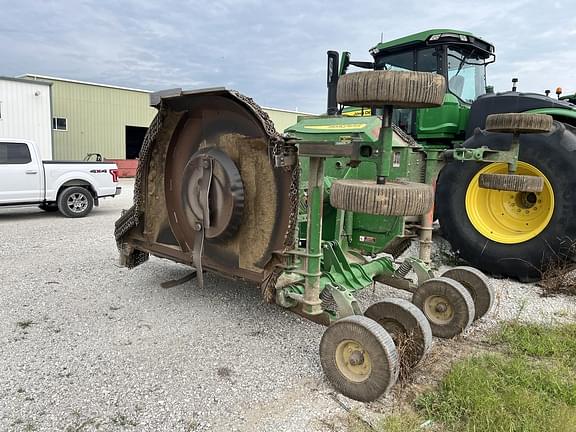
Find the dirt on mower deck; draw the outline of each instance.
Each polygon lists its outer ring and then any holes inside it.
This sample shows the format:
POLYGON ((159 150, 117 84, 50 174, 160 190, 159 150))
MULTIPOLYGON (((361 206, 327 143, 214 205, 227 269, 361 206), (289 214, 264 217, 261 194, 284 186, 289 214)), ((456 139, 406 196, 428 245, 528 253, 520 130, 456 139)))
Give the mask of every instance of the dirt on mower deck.
MULTIPOLYGON (((168 289, 161 288, 160 283, 189 274, 189 268, 157 258, 131 271, 120 267, 112 231, 121 209, 131 206, 131 182, 124 180, 122 196, 104 201, 89 217, 71 220, 33 208, 0 209, 0 279, 2 283, 0 310, 0 431, 106 430, 163 431, 325 431, 339 429, 338 419, 352 409, 369 419, 391 410, 420 387, 435 383, 453 359, 470 352, 499 321, 516 319, 538 322, 564 322, 576 319, 576 299, 561 296, 541 298, 537 287, 506 280, 492 280, 496 289, 495 309, 462 336, 452 341, 434 340, 432 351, 407 387, 397 386, 392 393, 374 403, 362 404, 336 394, 325 381, 319 364, 318 347, 323 328, 276 306, 263 303, 257 286, 207 275, 203 291, 193 281, 168 289)), ((390 294, 409 298, 409 294, 379 286, 374 290, 368 289, 359 297, 364 307, 390 294)))

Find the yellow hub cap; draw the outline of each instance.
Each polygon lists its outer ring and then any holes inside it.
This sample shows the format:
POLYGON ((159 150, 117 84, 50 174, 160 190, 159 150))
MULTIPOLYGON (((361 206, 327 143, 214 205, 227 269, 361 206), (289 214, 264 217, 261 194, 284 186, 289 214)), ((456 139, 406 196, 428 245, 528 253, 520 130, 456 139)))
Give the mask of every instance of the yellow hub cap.
POLYGON ((447 298, 437 295, 427 297, 424 303, 424 312, 427 318, 435 324, 442 325, 448 324, 454 316, 454 310, 450 302, 447 298))
POLYGON ((350 381, 359 383, 368 379, 372 370, 372 367, 370 357, 361 344, 353 340, 344 340, 338 344, 335 354, 335 360, 339 371, 350 381))
POLYGON ((508 174, 508 164, 500 163, 492 163, 481 169, 474 177, 468 186, 465 201, 466 212, 474 228, 485 237, 496 242, 506 244, 514 244, 527 241, 535 237, 543 231, 550 221, 554 212, 554 194, 551 184, 541 171, 527 162, 518 162, 516 174, 525 175, 539 176, 544 178, 544 187, 541 193, 500 191, 480 188, 478 184, 479 175, 487 173, 494 174, 508 174))

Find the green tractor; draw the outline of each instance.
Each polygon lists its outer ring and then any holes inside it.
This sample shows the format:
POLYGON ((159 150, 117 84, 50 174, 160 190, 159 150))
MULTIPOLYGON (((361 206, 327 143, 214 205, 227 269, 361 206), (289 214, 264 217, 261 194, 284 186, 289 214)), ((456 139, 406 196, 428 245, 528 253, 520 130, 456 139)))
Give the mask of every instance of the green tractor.
MULTIPOLYGON (((430 228, 433 220, 438 218, 442 234, 459 256, 474 266, 494 275, 514 277, 523 281, 536 280, 554 263, 571 259, 576 233, 576 177, 570 177, 576 170, 576 107, 569 98, 558 99, 538 94, 517 92, 515 79, 512 91, 494 94, 491 87, 486 86, 486 66, 495 60, 493 45, 467 32, 444 29, 433 29, 379 44, 370 50, 373 62, 352 61, 347 51, 338 60, 338 53, 329 52, 329 69, 334 70, 337 61, 338 76, 344 76, 350 67, 375 70, 432 72, 446 77, 447 88, 442 107, 395 109, 392 120, 395 126, 392 176, 425 182, 436 186, 435 210, 419 219, 388 217, 384 219, 358 213, 346 221, 348 240, 351 248, 367 253, 387 252, 397 255, 405 249, 408 238, 420 235, 421 259, 429 261, 430 228), (527 131, 486 127, 487 116, 501 113, 549 114, 554 120, 552 127, 527 131), (537 188, 513 188, 484 184, 487 178, 499 180, 501 174, 517 174, 525 181, 540 182, 537 188)), ((371 133, 378 121, 370 106, 352 108, 334 104, 334 96, 329 97, 328 114, 345 114, 337 126, 319 118, 303 119, 285 132, 302 140, 313 135, 319 137, 359 137, 371 133)), ((345 160, 329 160, 326 174, 335 179, 344 177, 373 178, 373 167, 366 164, 351 172, 345 160)), ((330 220, 331 208, 326 208, 325 235, 337 224, 336 215, 330 220)), ((332 76, 328 86, 334 90, 338 77, 332 76)))
MULTIPOLYGON (((374 48, 375 63, 355 62, 332 51, 328 57, 328 114, 304 118, 280 135, 266 113, 250 97, 222 88, 185 91, 174 89, 151 94, 151 104, 159 111, 149 128, 142 147, 134 189, 134 205, 117 219, 114 232, 122 265, 131 268, 141 265, 152 255, 189 265, 195 270, 188 276, 165 287, 197 277, 200 290, 204 288, 204 271, 258 284, 265 300, 328 326, 320 342, 320 362, 327 378, 335 388, 347 396, 362 401, 372 401, 390 389, 399 376, 420 362, 431 347, 432 335, 451 339, 490 311, 495 295, 484 275, 474 267, 456 267, 436 276, 429 265, 436 177, 437 212, 447 236, 466 259, 493 272, 512 273, 501 261, 512 254, 521 264, 509 264, 517 277, 534 277, 533 269, 522 261, 536 253, 545 259, 560 250, 560 234, 572 232, 572 189, 560 173, 575 162, 569 157, 576 144, 571 127, 538 112, 515 114, 519 105, 489 104, 507 95, 476 97, 484 87, 483 68, 493 57, 492 46, 470 35, 438 30, 374 48), (377 282, 412 293, 412 301, 394 297, 363 307, 358 293, 377 282), (501 243, 483 236, 478 223, 507 220, 494 214, 498 202, 520 229, 492 227, 493 235, 508 235, 515 240, 501 243), (421 256, 398 259, 415 237, 419 237, 421 256), (342 107, 369 108, 375 115, 357 117, 341 115, 342 107), (533 238, 519 240, 527 224, 547 223, 533 238), (511 195, 522 212, 518 215, 504 206, 511 195), (345 73, 350 64, 375 70, 345 73), (519 251, 513 249, 526 244, 538 250, 519 251), (392 61, 405 55, 412 59, 406 63, 392 61), (469 95, 470 76, 476 91, 469 95)), ((573 113, 570 103, 558 102, 560 112, 573 113)), ((509 100, 538 99, 513 92, 509 100)))

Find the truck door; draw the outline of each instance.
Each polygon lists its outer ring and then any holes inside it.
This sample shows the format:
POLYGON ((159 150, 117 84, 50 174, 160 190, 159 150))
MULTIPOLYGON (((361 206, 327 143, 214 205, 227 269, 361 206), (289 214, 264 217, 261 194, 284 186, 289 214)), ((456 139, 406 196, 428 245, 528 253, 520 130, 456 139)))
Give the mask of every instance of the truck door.
POLYGON ((39 202, 43 199, 42 186, 42 169, 36 157, 32 157, 33 154, 28 143, 10 142, 0 142, 0 204, 23 203, 32 203, 39 202))

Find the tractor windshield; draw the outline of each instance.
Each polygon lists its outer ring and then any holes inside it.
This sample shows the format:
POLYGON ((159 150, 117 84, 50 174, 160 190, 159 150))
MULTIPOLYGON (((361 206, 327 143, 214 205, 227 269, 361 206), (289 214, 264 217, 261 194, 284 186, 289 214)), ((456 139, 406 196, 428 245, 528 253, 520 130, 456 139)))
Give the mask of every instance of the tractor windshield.
POLYGON ((448 88, 450 92, 466 103, 471 103, 479 96, 485 93, 485 67, 487 63, 486 54, 482 51, 467 46, 447 45, 442 51, 440 47, 427 47, 393 53, 387 53, 376 56, 375 61, 375 69, 396 70, 413 70, 431 72, 447 71, 448 88), (442 57, 446 57, 447 61, 443 64, 442 57))
POLYGON ((447 50, 448 82, 449 91, 465 102, 472 103, 479 96, 485 93, 485 64, 485 60, 477 57, 470 53, 464 53, 456 50, 449 47, 447 50))

